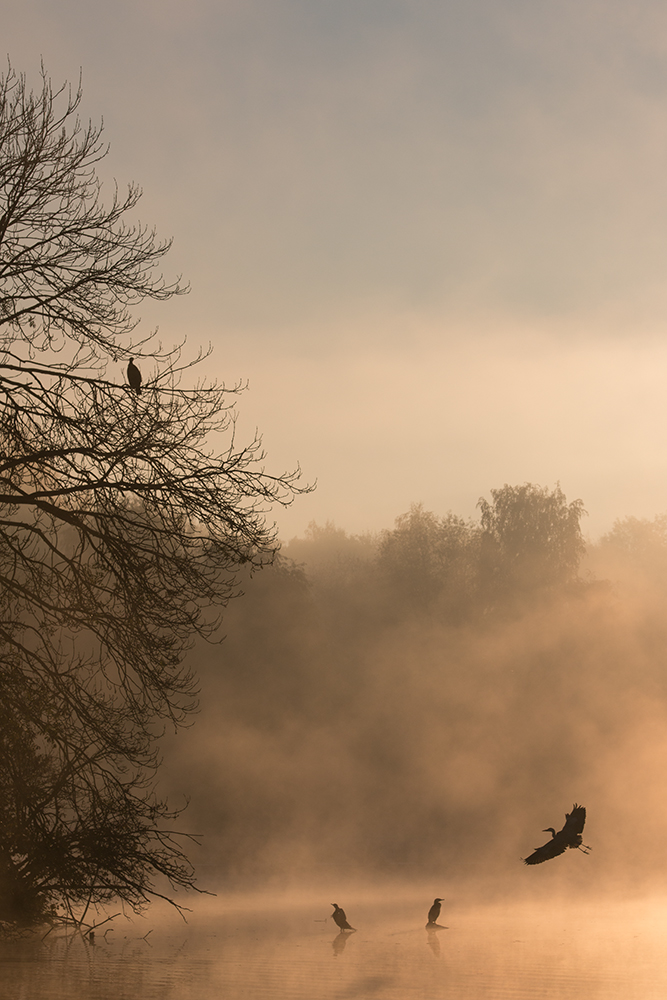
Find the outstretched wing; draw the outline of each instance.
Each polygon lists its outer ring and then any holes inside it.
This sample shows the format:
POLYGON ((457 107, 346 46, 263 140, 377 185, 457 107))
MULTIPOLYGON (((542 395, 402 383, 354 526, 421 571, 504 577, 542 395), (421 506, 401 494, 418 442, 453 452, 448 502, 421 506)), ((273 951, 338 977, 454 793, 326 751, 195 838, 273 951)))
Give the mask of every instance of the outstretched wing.
POLYGON ((584 827, 586 816, 585 808, 574 803, 571 813, 566 813, 566 820, 562 829, 545 844, 534 851, 528 858, 524 859, 525 864, 538 864, 562 854, 569 848, 575 848, 582 844, 581 834, 584 827))
POLYGON ((575 803, 571 813, 566 814, 566 820, 565 824, 560 832, 569 840, 581 835, 583 830, 586 818, 586 811, 585 807, 580 806, 575 803))
POLYGON ((532 865, 538 864, 562 854, 566 850, 567 844, 557 836, 549 841, 545 844, 535 849, 533 853, 523 860, 525 864, 532 865))

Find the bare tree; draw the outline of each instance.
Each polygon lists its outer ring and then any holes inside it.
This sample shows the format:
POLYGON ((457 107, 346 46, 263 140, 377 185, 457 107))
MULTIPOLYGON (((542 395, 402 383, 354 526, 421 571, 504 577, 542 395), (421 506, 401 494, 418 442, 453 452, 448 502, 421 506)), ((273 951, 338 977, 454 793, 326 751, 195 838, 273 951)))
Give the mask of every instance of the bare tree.
POLYGON ((146 298, 167 299, 186 290, 178 281, 170 284, 155 270, 169 248, 153 231, 129 220, 141 193, 134 185, 104 204, 96 166, 107 153, 99 127, 78 120, 81 90, 53 89, 43 69, 41 91, 35 94, 11 68, 0 80, 0 644, 0 713, 8 722, 3 731, 2 759, 14 762, 15 780, 6 771, 0 789, 13 814, 0 832, 0 889, 11 882, 16 913, 99 902, 116 896, 138 907, 156 891, 152 878, 162 873, 176 885, 192 885, 194 876, 166 821, 174 815, 151 791, 158 759, 155 741, 165 723, 181 724, 196 704, 196 681, 183 659, 193 636, 211 634, 227 601, 236 591, 237 566, 259 566, 272 559, 278 544, 266 516, 273 503, 288 504, 299 491, 299 470, 275 476, 266 472, 260 438, 240 446, 235 439, 235 398, 242 388, 201 381, 187 385, 198 357, 183 361, 182 345, 165 351, 153 335, 137 339, 131 308, 146 298), (141 392, 132 370, 129 386, 121 373, 131 357, 142 371, 141 392), (33 788, 29 803, 20 804, 19 788, 33 788))

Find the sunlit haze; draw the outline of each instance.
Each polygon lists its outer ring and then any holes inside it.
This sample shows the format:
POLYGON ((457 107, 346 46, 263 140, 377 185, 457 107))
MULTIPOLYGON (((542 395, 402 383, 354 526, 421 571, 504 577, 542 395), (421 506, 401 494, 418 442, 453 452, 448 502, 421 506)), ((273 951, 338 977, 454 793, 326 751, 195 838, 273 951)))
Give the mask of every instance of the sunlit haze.
POLYGON ((32 106, 13 77, 0 88, 0 322, 3 332, 0 557, 0 969, 8 995, 36 1000, 132 1000, 136 997, 272 1000, 496 1000, 543 995, 563 1000, 663 1000, 666 994, 667 524, 667 5, 656 0, 338 0, 2 0, 2 51, 39 96, 44 76, 84 97, 51 119, 49 98, 32 106), (133 181, 145 194, 114 217, 94 203, 95 170, 106 206, 133 181), (84 133, 90 118, 110 148, 95 164, 96 132, 84 133), (125 303, 139 323, 126 340, 125 303))
POLYGON ((2 42, 14 65, 38 86, 40 58, 55 83, 84 77, 84 115, 103 120, 111 150, 102 175, 145 188, 140 218, 175 240, 165 270, 184 274, 193 287, 187 298, 142 310, 143 327, 159 324, 163 340, 214 346, 207 370, 227 382, 247 378, 250 389, 240 401, 240 427, 263 432, 269 469, 300 467, 318 490, 275 515, 283 540, 302 534, 310 521, 332 521, 353 532, 386 528, 415 501, 437 512, 473 516, 478 498, 504 483, 560 484, 569 498, 582 498, 589 513, 583 527, 594 539, 624 515, 650 517, 667 507, 665 437, 667 198, 667 11, 655 0, 634 3, 390 0, 195 0, 191 3, 117 2, 105 5, 29 0, 5 8, 2 42))

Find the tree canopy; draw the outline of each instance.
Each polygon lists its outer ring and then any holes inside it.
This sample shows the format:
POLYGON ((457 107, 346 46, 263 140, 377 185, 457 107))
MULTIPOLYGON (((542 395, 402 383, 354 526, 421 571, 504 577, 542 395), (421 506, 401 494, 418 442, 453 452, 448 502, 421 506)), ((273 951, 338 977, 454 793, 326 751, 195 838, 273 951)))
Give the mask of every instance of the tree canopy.
MULTIPOLYGON (((250 581, 244 601, 232 603, 226 619, 227 646, 201 648, 202 715, 190 738, 207 766, 197 770, 174 749, 166 769, 176 787, 184 770, 206 790, 206 797, 192 796, 210 859, 221 868, 221 883, 238 887, 271 885, 273 878, 315 880, 322 870, 352 879, 430 879, 435 870, 448 872, 464 894, 515 891, 521 858, 539 841, 525 840, 541 811, 571 807, 574 791, 586 787, 597 816, 615 816, 607 831, 620 883, 654 890, 663 847, 662 749, 667 731, 667 676, 665 669, 667 570, 667 520, 623 519, 596 545, 588 542, 584 561, 561 561, 562 545, 570 538, 570 556, 579 552, 577 521, 558 516, 578 511, 557 487, 508 483, 486 493, 487 503, 498 516, 498 543, 513 538, 489 568, 483 563, 481 518, 469 521, 414 505, 374 540, 327 525, 284 547, 280 557, 295 557, 300 575, 275 566, 250 581), (527 549, 533 584, 528 590, 523 574, 486 575, 507 557, 510 569, 527 549), (466 550, 446 544, 464 525, 472 542, 466 550), (635 836, 642 844, 629 861, 624 846, 635 836), (648 816, 638 833, 636 815, 648 816)), ((609 876, 571 868, 573 880, 609 876)))
POLYGON ((469 604, 476 590, 479 543, 479 527, 451 513, 441 517, 425 510, 421 504, 413 504, 408 512, 398 517, 393 530, 383 532, 378 553, 378 565, 392 588, 400 597, 407 610, 419 608, 432 613, 436 603, 452 617, 470 612, 469 604))
POLYGON ((491 490, 492 503, 481 497, 478 504, 481 514, 482 541, 481 554, 481 569, 484 590, 493 602, 508 596, 524 597, 529 594, 567 585, 576 580, 579 564, 585 549, 579 521, 585 512, 580 498, 569 503, 558 483, 553 490, 528 483, 518 486, 505 485, 501 488, 491 490))
POLYGON ((0 792, 6 819, 0 830, 0 920, 59 907, 87 906, 116 896, 136 908, 158 891, 153 878, 164 874, 175 885, 194 885, 194 876, 168 821, 174 814, 152 791, 158 756, 156 740, 167 723, 180 725, 196 705, 196 681, 183 659, 194 636, 209 634, 236 588, 238 566, 263 566, 277 550, 275 531, 265 518, 273 503, 288 504, 299 491, 299 470, 276 475, 266 472, 260 437, 239 445, 235 435, 235 401, 242 388, 195 377, 201 353, 186 358, 183 343, 165 350, 154 333, 139 336, 132 308, 146 299, 168 299, 187 290, 180 280, 169 282, 156 270, 171 245, 133 219, 141 191, 135 184, 105 200, 96 167, 107 152, 100 127, 80 120, 81 87, 54 89, 43 69, 41 89, 35 93, 11 67, 0 80, 0 676, 0 712, 4 720, 0 792), (132 357, 143 377, 140 394, 127 384, 125 370, 132 357))

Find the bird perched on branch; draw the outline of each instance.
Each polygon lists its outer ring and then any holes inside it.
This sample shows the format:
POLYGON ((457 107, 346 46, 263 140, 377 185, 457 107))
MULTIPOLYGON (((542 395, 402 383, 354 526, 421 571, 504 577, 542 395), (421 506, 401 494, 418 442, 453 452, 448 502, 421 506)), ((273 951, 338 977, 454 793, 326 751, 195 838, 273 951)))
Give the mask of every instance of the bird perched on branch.
POLYGON ((436 898, 433 903, 428 913, 428 924, 432 925, 436 923, 441 911, 441 902, 444 901, 442 898, 436 898))
POLYGON ((331 916, 338 927, 342 930, 356 930, 348 923, 345 912, 337 903, 330 904, 334 907, 334 911, 331 916))
POLYGON ((136 366, 133 359, 131 357, 127 369, 127 376, 129 384, 135 393, 139 394, 141 390, 142 376, 140 371, 136 366))
POLYGON ((531 865, 538 864, 562 854, 569 848, 580 849, 584 853, 588 853, 591 849, 582 843, 582 832, 584 827, 586 816, 585 808, 574 803, 572 813, 567 813, 565 823, 561 830, 557 832, 554 828, 545 828, 543 832, 551 832, 553 838, 541 847, 535 849, 533 853, 523 860, 525 864, 531 865))

